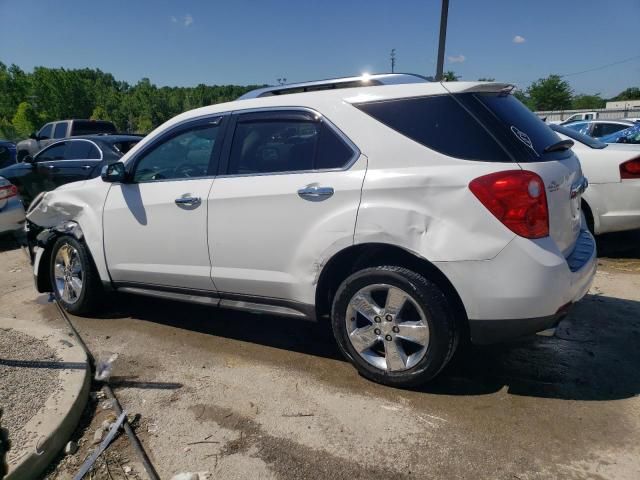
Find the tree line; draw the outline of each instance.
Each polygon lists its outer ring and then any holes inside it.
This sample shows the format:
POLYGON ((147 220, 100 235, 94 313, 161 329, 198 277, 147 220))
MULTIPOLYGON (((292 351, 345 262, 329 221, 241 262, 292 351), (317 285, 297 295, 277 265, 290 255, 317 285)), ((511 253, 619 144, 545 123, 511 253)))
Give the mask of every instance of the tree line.
MULTIPOLYGON (((516 91, 515 96, 533 111, 584 109, 592 109, 605 108, 607 101, 640 100, 640 88, 631 86, 612 98, 604 98, 599 93, 591 94, 575 94, 569 83, 560 76, 553 74, 547 77, 539 79, 533 82, 525 89, 516 91)), ((444 81, 457 81, 462 78, 453 71, 446 71, 443 76, 444 81)), ((478 81, 494 81, 494 78, 479 78, 478 81)))
MULTIPOLYGON (((158 87, 145 77, 134 85, 115 79, 113 75, 97 69, 72 69, 37 67, 29 74, 16 65, 7 66, 0 61, 0 138, 15 140, 24 138, 47 122, 73 118, 89 118, 113 121, 119 131, 147 133, 165 121, 182 112, 199 107, 233 100, 251 90, 265 85, 240 86, 236 85, 199 85, 195 87, 158 87)), ((607 100, 623 100, 640 99, 640 88, 634 87, 625 90, 611 99, 606 99, 597 94, 589 95, 575 94, 568 82, 556 74, 534 81, 527 89, 517 91, 515 95, 532 110, 557 110, 603 108, 607 100)), ((444 73, 444 80, 455 81, 461 79, 454 71, 444 73)), ((493 81, 493 78, 480 78, 485 81, 493 81)))
POLYGON ((158 87, 145 77, 134 85, 115 79, 113 75, 97 69, 70 69, 37 67, 29 74, 16 65, 7 66, 0 61, 0 138, 14 140, 24 138, 48 121, 76 118, 88 118, 113 121, 119 131, 146 133, 179 113, 199 107, 233 100, 250 90, 261 86, 216 85, 210 86, 202 84, 195 87, 158 87))

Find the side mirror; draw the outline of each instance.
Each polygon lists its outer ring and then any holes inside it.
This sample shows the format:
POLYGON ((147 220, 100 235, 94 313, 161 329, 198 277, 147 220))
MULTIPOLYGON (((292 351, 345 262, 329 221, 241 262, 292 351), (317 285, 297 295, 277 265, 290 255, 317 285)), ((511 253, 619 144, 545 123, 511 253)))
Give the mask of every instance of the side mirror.
POLYGON ((39 138, 36 132, 32 132, 29 136, 29 138, 36 140, 39 140, 39 138))
POLYGON ((125 166, 122 162, 117 162, 103 167, 101 174, 101 178, 106 182, 113 183, 117 182, 124 183, 127 175, 126 171, 125 166))
POLYGON ((31 155, 27 155, 23 158, 22 162, 24 163, 31 164, 35 163, 34 159, 31 155))

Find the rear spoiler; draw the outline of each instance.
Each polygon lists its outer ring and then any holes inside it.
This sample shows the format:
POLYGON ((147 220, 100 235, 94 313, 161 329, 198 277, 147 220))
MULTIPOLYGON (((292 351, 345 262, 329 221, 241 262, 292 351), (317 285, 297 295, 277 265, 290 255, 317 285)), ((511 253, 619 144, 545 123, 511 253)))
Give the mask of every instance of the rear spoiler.
POLYGON ((513 84, 493 82, 484 82, 480 83, 474 82, 447 82, 442 84, 445 89, 451 93, 503 93, 507 94, 512 92, 516 88, 513 84))

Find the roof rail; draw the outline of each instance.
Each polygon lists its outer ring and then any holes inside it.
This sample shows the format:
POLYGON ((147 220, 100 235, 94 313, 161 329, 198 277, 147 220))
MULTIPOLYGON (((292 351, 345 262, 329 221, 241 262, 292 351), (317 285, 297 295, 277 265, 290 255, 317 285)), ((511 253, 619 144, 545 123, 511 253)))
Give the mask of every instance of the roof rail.
POLYGON ((322 80, 288 84, 256 89, 246 93, 237 99, 238 100, 297 93, 326 90, 342 88, 399 84, 431 82, 434 78, 410 73, 383 73, 381 74, 364 74, 360 76, 335 78, 322 80))

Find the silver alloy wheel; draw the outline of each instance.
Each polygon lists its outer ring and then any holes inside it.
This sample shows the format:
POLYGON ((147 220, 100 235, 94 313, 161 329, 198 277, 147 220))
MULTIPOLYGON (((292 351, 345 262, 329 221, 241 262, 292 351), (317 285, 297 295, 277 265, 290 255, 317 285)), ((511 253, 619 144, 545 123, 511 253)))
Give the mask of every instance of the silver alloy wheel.
POLYGON ((78 251, 71 244, 64 244, 57 252, 54 263, 54 271, 55 287, 60 298, 70 305, 77 302, 82 292, 83 276, 82 266, 78 251))
POLYGON ((373 284, 359 290, 351 299, 348 305, 345 319, 348 336, 351 344, 361 357, 370 364, 385 371, 402 371, 412 368, 425 356, 429 343, 430 333, 426 315, 412 296, 400 288, 386 284, 373 284))

